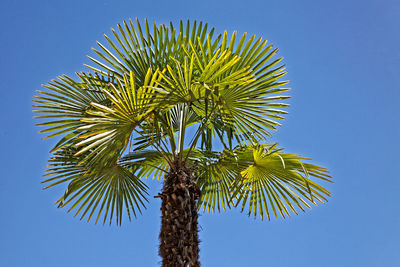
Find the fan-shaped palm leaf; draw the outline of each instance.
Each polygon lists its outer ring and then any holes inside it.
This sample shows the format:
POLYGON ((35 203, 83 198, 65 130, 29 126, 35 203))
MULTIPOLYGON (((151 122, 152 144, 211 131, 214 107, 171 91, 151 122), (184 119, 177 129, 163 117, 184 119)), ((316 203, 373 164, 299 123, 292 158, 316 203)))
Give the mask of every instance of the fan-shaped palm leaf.
POLYGON ((32 106, 37 109, 32 111, 43 115, 34 116, 35 118, 44 119, 48 121, 36 125, 43 126, 47 128, 40 131, 41 133, 54 132, 43 139, 60 135, 64 136, 56 145, 52 150, 53 152, 67 145, 69 141, 75 137, 78 133, 77 128, 86 124, 80 120, 88 115, 86 113, 91 107, 91 103, 107 104, 107 100, 102 91, 103 86, 114 81, 112 77, 108 78, 82 73, 78 75, 82 82, 78 82, 67 76, 59 77, 59 80, 54 80, 46 85, 42 85, 50 91, 37 91, 41 95, 35 96, 36 100, 32 101, 38 104, 32 106))
POLYGON ((136 211, 141 212, 141 207, 145 207, 146 196, 147 192, 147 186, 127 168, 121 165, 116 165, 100 169, 92 170, 82 164, 78 164, 80 158, 74 155, 77 151, 77 149, 67 147, 57 151, 54 156, 50 160, 49 168, 45 177, 49 177, 43 183, 51 183, 44 188, 48 188, 62 183, 69 182, 68 186, 64 194, 56 203, 59 203, 59 207, 65 207, 70 204, 68 212, 76 209, 75 216, 81 214, 80 220, 87 216, 88 222, 96 212, 97 213, 96 224, 102 214, 104 217, 103 224, 109 218, 110 225, 114 217, 117 224, 121 224, 122 220, 123 209, 125 209, 130 220, 131 218, 131 212, 136 218, 136 211))
POLYGON ((265 213, 269 220, 271 209, 275 218, 279 214, 284 217, 289 216, 291 211, 297 214, 296 207, 304 211, 304 207, 311 208, 310 203, 317 205, 316 201, 323 203, 327 201, 326 197, 330 196, 330 192, 310 179, 312 177, 326 181, 330 181, 326 169, 315 165, 303 162, 306 158, 293 154, 280 153, 282 149, 276 149, 276 144, 266 144, 255 147, 248 146, 239 148, 236 152, 237 156, 237 164, 243 168, 240 171, 240 179, 235 180, 237 189, 233 196, 236 200, 236 205, 242 204, 242 211, 248 203, 248 209, 249 216, 252 212, 256 218, 257 212, 262 219, 265 213))
POLYGON ((124 77, 124 84, 118 81, 118 86, 110 85, 109 89, 102 89, 104 94, 110 101, 113 104, 109 107, 96 103, 91 103, 94 109, 86 111, 91 116, 80 119, 86 124, 76 129, 81 132, 79 138, 84 139, 74 145, 77 147, 81 147, 80 151, 75 154, 80 155, 88 151, 90 151, 84 159, 90 161, 90 165, 95 166, 113 164, 120 158, 130 138, 132 131, 143 121, 148 118, 155 107, 157 107, 157 97, 155 90, 159 77, 158 72, 152 73, 151 69, 149 69, 143 86, 136 88, 133 73, 131 72, 130 78, 124 77))

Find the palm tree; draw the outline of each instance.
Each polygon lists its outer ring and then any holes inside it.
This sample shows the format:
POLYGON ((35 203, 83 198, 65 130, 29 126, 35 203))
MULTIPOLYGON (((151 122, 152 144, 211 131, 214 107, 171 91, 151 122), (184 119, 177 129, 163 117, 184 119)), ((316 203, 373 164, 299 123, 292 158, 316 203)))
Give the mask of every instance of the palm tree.
POLYGON ((282 87, 288 83, 279 79, 285 75, 282 58, 273 58, 277 51, 265 40, 244 34, 238 39, 235 31, 229 38, 227 32, 217 35, 203 22, 183 25, 181 20, 179 27, 160 25, 151 27, 146 20, 143 29, 136 19, 136 27, 131 20, 111 30, 115 41, 105 35, 107 46, 98 42, 99 50, 93 49, 99 59, 88 57, 93 63, 87 72, 77 73, 77 80, 64 75, 43 86, 48 90, 39 91, 34 101, 38 118, 47 120, 37 125, 46 127, 39 132, 52 133, 44 138, 56 137, 61 138, 53 149, 46 176, 47 188, 60 184, 68 183, 64 194, 56 203, 83 218, 107 221, 121 224, 123 212, 127 214, 129 220, 144 208, 148 189, 142 180, 148 177, 162 178, 164 185, 160 194, 162 218, 159 250, 163 266, 199 266, 198 210, 212 212, 239 206, 241 210, 262 218, 284 217, 327 200, 331 193, 310 178, 330 181, 326 169, 306 162, 307 158, 285 152, 275 143, 270 142, 270 130, 276 130, 286 111, 279 109, 289 106, 282 101, 290 97, 280 95, 290 89, 282 87))

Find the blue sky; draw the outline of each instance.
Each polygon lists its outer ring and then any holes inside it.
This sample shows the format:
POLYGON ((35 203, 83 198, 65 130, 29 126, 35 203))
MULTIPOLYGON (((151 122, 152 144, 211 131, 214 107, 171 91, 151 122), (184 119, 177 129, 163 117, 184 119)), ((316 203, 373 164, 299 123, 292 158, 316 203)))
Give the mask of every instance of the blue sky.
MULTIPOLYGON (((159 199, 151 199, 147 210, 133 222, 124 222, 122 227, 97 225, 80 221, 53 204, 63 188, 42 191, 40 184, 50 149, 55 140, 42 141, 32 118, 31 101, 36 90, 40 90, 40 85, 61 74, 70 74, 83 70, 96 40, 105 41, 101 35, 125 19, 137 17, 160 23, 177 22, 181 19, 202 20, 215 27, 218 33, 225 30, 252 33, 274 42, 287 66, 292 98, 287 119, 273 138, 289 151, 313 158, 313 162, 328 167, 336 183, 326 185, 334 194, 328 203, 286 220, 259 221, 233 210, 218 214, 203 214, 200 218, 201 259, 203 266, 281 266, 336 267, 340 266, 393 267, 400 266, 400 219, 398 195, 400 191, 399 162, 400 113, 398 108, 400 101, 400 2, 396 0, 332 1, 291 1, 287 0, 273 1, 208 1, 120 1, 116 0, 84 1, 18 1, 2 0, 0 4, 0 47, 2 54, 0 63, 1 121, 0 136, 2 152, 0 158, 2 173, 0 180, 0 266, 60 266, 158 266, 158 234, 160 226, 159 199)), ((160 188, 160 182, 150 180, 151 194, 155 195, 160 188)))

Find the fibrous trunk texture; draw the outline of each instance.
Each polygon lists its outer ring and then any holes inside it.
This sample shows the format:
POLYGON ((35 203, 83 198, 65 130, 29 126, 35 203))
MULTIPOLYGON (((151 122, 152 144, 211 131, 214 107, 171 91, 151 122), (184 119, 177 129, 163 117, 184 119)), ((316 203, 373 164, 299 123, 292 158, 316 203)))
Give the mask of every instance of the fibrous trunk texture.
POLYGON ((166 175, 162 193, 159 195, 162 200, 161 210, 162 216, 159 253, 162 258, 162 266, 165 267, 200 267, 199 256, 198 221, 197 202, 200 196, 200 190, 194 182, 191 169, 182 167, 172 170, 166 175))

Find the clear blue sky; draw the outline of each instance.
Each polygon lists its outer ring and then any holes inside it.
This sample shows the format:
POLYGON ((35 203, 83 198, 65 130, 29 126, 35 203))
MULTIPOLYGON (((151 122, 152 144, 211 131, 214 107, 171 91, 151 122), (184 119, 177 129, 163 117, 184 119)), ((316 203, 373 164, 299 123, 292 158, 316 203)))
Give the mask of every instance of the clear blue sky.
MULTIPOLYGON (((280 50, 279 55, 284 57, 292 90, 290 113, 280 130, 273 137, 288 151, 310 157, 330 170, 335 183, 326 185, 334 195, 328 203, 286 220, 261 221, 250 218, 236 210, 214 215, 205 214, 200 217, 201 261, 205 267, 245 266, 372 267, 400 267, 399 157, 400 117, 400 2, 396 0, 319 1, 315 0, 244 1, 228 0, 178 1, 174 0, 130 1, 107 0, 31 1, 2 0, 0 4, 0 40, 1 56, 0 67, 1 117, 0 140, 1 144, 0 213, 0 266, 8 267, 19 266, 63 267, 78 266, 94 267, 111 266, 133 266, 137 267, 158 266, 158 234, 160 226, 159 199, 152 199, 147 210, 136 221, 123 223, 122 227, 97 225, 80 221, 53 204, 63 188, 42 191, 40 182, 53 141, 42 141, 32 118, 31 101, 35 90, 40 89, 40 85, 61 74, 72 74, 83 69, 83 64, 96 40, 103 41, 102 33, 110 33, 110 28, 125 19, 139 17, 162 23, 188 18, 206 21, 219 32, 224 30, 254 33, 272 41, 280 50)), ((154 196, 160 188, 159 181, 149 181, 154 196)))

